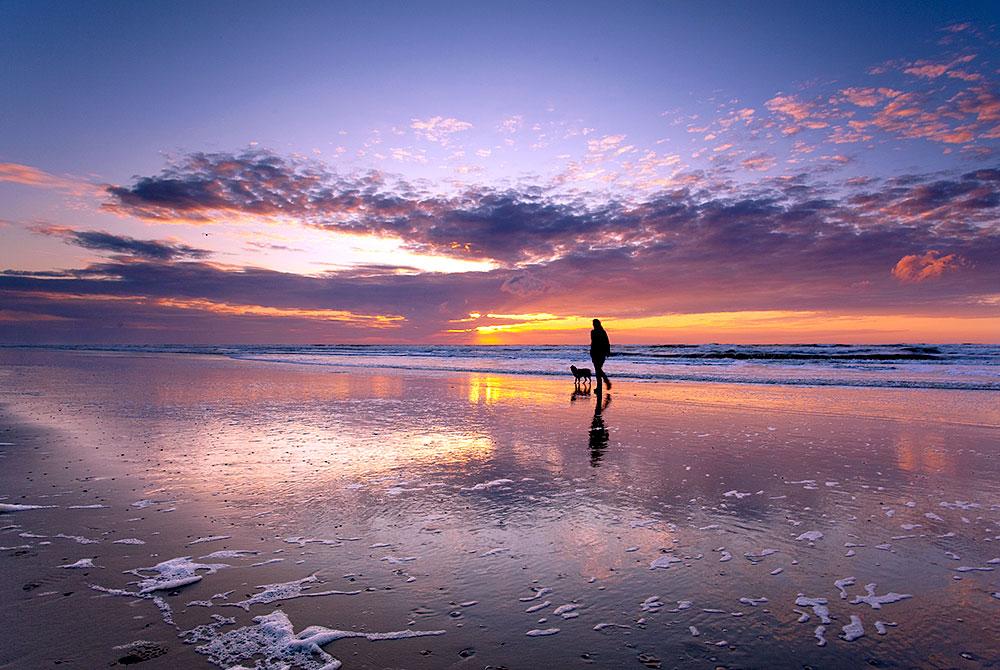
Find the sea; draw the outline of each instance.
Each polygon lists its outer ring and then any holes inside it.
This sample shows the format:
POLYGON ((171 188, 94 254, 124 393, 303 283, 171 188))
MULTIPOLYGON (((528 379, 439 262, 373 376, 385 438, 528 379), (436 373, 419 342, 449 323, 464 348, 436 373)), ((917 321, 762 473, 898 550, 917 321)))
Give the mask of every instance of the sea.
MULTIPOLYGON (((1000 391, 1000 344, 771 344, 738 345, 703 344, 616 345, 604 368, 611 378, 650 382, 705 382, 776 385, 917 388, 955 390, 1000 391)), ((570 376, 569 366, 591 367, 587 346, 569 345, 452 345, 318 344, 302 345, 16 345, 44 349, 143 354, 165 354, 222 356, 242 360, 347 369, 388 369, 435 372, 467 372, 488 374, 570 376)))

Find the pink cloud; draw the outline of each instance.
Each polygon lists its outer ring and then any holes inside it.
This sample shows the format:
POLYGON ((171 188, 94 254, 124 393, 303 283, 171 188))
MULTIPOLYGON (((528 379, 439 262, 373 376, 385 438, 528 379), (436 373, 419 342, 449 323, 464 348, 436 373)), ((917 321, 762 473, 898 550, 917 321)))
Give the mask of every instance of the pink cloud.
POLYGON ((17 163, 0 163, 0 182, 5 182, 41 188, 46 188, 70 191, 80 194, 96 194, 100 192, 98 188, 85 182, 69 178, 60 177, 31 166, 17 163))
POLYGON ((917 254, 903 256, 896 264, 890 273, 901 282, 915 283, 938 278, 946 272, 954 271, 965 264, 964 259, 955 254, 941 255, 940 251, 930 250, 921 255, 917 254))
POLYGON ((805 102, 798 99, 792 95, 778 95, 765 102, 765 106, 771 111, 780 113, 790 117, 797 122, 801 122, 812 115, 814 106, 810 103, 805 102))
POLYGON ((616 149, 625 139, 626 135, 606 135, 600 139, 588 140, 587 144, 589 153, 600 153, 616 149))
MULTIPOLYGON (((905 73, 924 78, 935 79, 946 74, 952 76, 950 72, 956 66, 970 62, 975 59, 975 55, 966 55, 953 60, 947 63, 938 63, 922 60, 918 61, 903 69, 905 73)), ((968 75, 968 73, 961 72, 958 78, 965 78, 965 76, 973 76, 978 79, 978 75, 968 75)))
POLYGON ((892 98, 898 96, 901 92, 890 88, 882 87, 850 87, 839 92, 847 102, 860 107, 869 108, 875 106, 887 98, 892 98))
POLYGON ((428 119, 411 119, 410 127, 416 131, 417 136, 432 142, 447 144, 450 135, 471 129, 473 127, 471 123, 448 117, 435 116, 428 119))
POLYGON ((756 171, 765 171, 769 170, 775 166, 776 160, 774 156, 763 154, 752 156, 742 161, 742 166, 746 169, 756 171))

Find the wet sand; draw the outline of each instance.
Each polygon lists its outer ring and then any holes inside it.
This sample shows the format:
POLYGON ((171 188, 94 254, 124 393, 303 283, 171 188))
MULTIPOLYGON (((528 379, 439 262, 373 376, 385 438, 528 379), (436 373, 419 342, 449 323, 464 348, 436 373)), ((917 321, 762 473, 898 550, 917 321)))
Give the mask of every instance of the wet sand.
POLYGON ((193 356, 143 356, 8 350, 0 353, 0 628, 0 667, 102 667, 143 658, 142 668, 282 667, 378 668, 507 667, 993 667, 1000 652, 1000 405, 991 392, 616 382, 609 405, 596 415, 594 395, 571 399, 572 380, 497 375, 334 370, 193 356), (321 644, 324 657, 285 635, 285 618, 299 636, 321 644), (268 640, 273 658, 247 656, 268 640), (347 638, 340 631, 392 635, 347 638))

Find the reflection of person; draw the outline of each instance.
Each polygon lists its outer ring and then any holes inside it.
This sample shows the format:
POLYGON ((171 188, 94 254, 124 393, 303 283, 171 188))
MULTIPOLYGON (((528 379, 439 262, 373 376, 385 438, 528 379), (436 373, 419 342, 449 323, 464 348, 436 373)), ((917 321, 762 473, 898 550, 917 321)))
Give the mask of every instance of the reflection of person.
POLYGON ((592 467, 598 467, 604 455, 604 450, 608 447, 609 434, 602 415, 603 409, 606 409, 611 400, 610 395, 605 396, 602 404, 602 395, 599 385, 596 397, 596 401, 594 414, 589 435, 590 461, 592 467))
POLYGON ((610 343, 607 333, 601 324, 600 320, 595 318, 592 323, 594 327, 590 334, 591 338, 590 354, 594 366, 598 384, 598 393, 600 393, 600 386, 602 379, 610 391, 612 385, 610 380, 603 370, 603 365, 607 357, 610 356, 610 343))

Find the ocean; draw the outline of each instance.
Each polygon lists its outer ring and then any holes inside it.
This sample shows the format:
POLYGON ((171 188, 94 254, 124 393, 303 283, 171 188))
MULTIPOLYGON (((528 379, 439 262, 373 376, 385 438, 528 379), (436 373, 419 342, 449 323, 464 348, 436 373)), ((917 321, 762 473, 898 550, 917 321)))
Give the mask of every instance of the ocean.
MULTIPOLYGON (((901 344, 867 345, 829 344, 736 345, 712 344, 615 345, 604 369, 613 379, 627 379, 637 381, 688 381, 779 385, 877 387, 1000 391, 1000 345, 964 344, 901 344)), ((316 345, 38 345, 30 348, 131 353, 159 353, 224 356, 235 359, 338 368, 376 368, 401 370, 554 376, 569 375, 569 365, 591 367, 587 347, 576 345, 504 346, 434 345, 316 345)))

